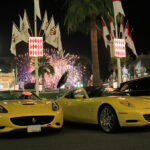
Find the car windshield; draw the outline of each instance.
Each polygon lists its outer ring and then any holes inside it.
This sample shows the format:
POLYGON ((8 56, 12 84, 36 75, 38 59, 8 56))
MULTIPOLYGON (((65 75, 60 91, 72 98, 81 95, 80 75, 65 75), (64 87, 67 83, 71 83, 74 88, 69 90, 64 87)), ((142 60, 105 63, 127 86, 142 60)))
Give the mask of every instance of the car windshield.
POLYGON ((33 93, 29 92, 17 91, 0 91, 0 101, 5 100, 21 100, 28 99, 37 100, 41 100, 38 96, 33 93))
POLYGON ((87 93, 90 98, 95 97, 99 97, 103 96, 103 91, 104 93, 103 88, 99 87, 85 87, 85 89, 87 93))

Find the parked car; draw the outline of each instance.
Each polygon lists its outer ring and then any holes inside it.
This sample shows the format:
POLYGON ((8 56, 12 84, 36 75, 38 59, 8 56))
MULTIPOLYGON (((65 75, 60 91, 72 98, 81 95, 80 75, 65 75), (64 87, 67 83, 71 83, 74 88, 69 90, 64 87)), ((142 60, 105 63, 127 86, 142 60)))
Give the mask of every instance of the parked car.
POLYGON ((29 132, 40 132, 42 128, 50 128, 61 129, 63 125, 63 115, 61 106, 54 101, 47 101, 43 100, 33 93, 20 91, 1 91, 0 94, 0 133, 4 132, 8 132, 14 130, 22 129, 26 129, 28 133, 29 132))
POLYGON ((119 91, 127 93, 129 93, 131 96, 150 95, 150 76, 145 77, 136 79, 121 83, 120 88, 119 88, 116 90, 114 91, 119 91))
POLYGON ((120 127, 129 127, 150 125, 150 96, 130 96, 123 92, 113 92, 107 91, 100 87, 83 87, 85 88, 72 89, 67 92, 61 97, 57 99, 57 103, 59 103, 62 107, 64 116, 64 120, 67 121, 85 123, 98 124, 102 129, 104 131, 108 133, 118 131, 116 130, 120 127))

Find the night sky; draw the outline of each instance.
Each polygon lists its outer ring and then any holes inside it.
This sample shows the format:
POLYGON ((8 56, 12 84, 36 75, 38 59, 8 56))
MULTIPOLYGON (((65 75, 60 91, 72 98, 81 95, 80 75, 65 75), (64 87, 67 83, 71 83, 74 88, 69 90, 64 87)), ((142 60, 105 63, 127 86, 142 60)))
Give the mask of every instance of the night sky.
MULTIPOLYGON (((149 12, 149 5, 148 1, 144 1, 126 0, 122 0, 122 5, 127 19, 129 20, 130 30, 133 29, 132 34, 136 49, 138 54, 144 53, 148 53, 150 50, 149 39, 150 31, 149 12)), ((10 50, 11 38, 12 30, 12 26, 13 20, 17 25, 19 28, 19 13, 23 18, 24 9, 26 9, 32 29, 34 32, 33 25, 33 0, 5 0, 0 6, 0 20, 1 18, 0 25, 0 57, 7 56, 11 56, 10 50)), ((53 0, 40 0, 41 15, 43 19, 44 11, 47 10, 48 12, 48 16, 50 20, 50 18, 53 13, 55 22, 60 24, 61 33, 62 39, 63 49, 67 52, 73 53, 81 55, 85 55, 89 57, 89 59, 91 55, 90 46, 90 34, 89 36, 83 35, 80 33, 72 33, 72 34, 68 36, 65 31, 65 27, 63 26, 64 20, 64 14, 62 10, 62 6, 63 0, 59 0, 59 5, 53 2, 53 0)), ((102 40, 98 42, 98 44, 103 46, 103 40, 102 40)), ((38 20, 38 24, 41 24, 41 21, 38 20)))

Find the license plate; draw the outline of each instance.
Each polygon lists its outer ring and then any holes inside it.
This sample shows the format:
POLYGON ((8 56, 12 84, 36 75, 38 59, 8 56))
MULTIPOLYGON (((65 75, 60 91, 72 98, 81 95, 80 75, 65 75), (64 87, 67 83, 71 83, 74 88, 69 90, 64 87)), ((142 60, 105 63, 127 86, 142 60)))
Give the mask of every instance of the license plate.
POLYGON ((39 125, 29 125, 27 128, 27 132, 29 133, 34 132, 41 132, 41 126, 39 125))

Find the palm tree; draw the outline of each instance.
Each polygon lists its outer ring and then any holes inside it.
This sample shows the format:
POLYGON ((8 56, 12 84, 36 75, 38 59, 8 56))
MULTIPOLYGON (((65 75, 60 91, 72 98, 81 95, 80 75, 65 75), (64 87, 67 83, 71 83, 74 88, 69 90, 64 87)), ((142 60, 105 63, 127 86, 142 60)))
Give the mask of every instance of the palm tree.
POLYGON ((112 0, 66 0, 65 6, 67 6, 67 10, 64 22, 65 26, 67 27, 68 33, 71 32, 75 32, 78 30, 82 32, 87 34, 90 33, 91 41, 92 60, 93 70, 93 85, 95 86, 99 86, 100 84, 100 73, 99 66, 98 49, 97 38, 96 21, 97 19, 100 20, 100 16, 103 16, 104 18, 108 15, 108 11, 111 15, 112 13, 112 0))
MULTIPOLYGON (((51 66, 49 62, 50 62, 50 58, 46 58, 46 56, 42 56, 44 57, 40 57, 38 63, 39 61, 39 67, 38 72, 39 76, 42 76, 42 84, 44 89, 44 75, 46 74, 50 75, 50 74, 54 75, 54 70, 53 66, 51 66)), ((33 70, 31 74, 34 75, 35 75, 35 70, 33 70)))

